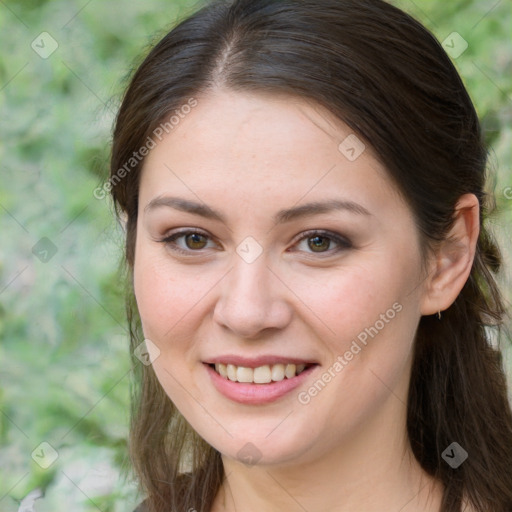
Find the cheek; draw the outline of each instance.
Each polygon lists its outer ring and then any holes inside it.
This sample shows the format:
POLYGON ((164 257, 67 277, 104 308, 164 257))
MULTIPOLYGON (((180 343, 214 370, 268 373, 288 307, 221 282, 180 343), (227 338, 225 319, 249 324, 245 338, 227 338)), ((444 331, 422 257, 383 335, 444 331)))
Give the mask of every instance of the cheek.
POLYGON ((313 279, 304 277, 294 280, 293 289, 311 311, 310 318, 315 320, 321 339, 332 340, 331 345, 340 350, 344 348, 343 344, 349 342, 361 332, 378 322, 377 327, 382 327, 381 315, 385 315, 386 324, 397 323, 396 306, 393 310, 393 304, 398 303, 405 308, 405 302, 412 306, 414 298, 410 293, 417 276, 412 264, 392 262, 393 258, 382 255, 382 257, 369 259, 365 262, 330 271, 323 274, 317 273, 313 279))
POLYGON ((194 287, 189 283, 185 283, 178 274, 165 270, 168 265, 164 259, 149 248, 141 244, 137 249, 134 267, 134 290, 138 309, 141 319, 145 337, 157 341, 165 335, 192 306, 194 299, 194 287))
MULTIPOLYGON (((418 278, 419 269, 414 261, 399 261, 392 257, 384 257, 315 279, 315 288, 303 281, 303 286, 297 292, 297 296, 309 298, 305 302, 311 311, 308 323, 315 322, 315 335, 322 340, 330 356, 325 371, 325 378, 331 391, 325 394, 325 399, 332 401, 333 410, 358 411, 362 414, 371 409, 389 394, 389 389, 394 389, 407 372, 419 317, 418 310, 419 294, 413 291, 418 278), (314 292, 305 295, 308 288, 314 292), (364 396, 367 403, 361 401, 364 396)), ((319 405, 322 399, 315 402, 319 405)))
POLYGON ((160 350, 169 352, 194 348, 190 338, 196 333, 197 322, 200 316, 204 314, 204 307, 208 300, 208 294, 213 291, 219 276, 215 273, 199 270, 197 266, 173 265, 165 251, 158 251, 142 244, 135 257, 134 272, 134 291, 145 337, 153 341, 159 346, 160 350))

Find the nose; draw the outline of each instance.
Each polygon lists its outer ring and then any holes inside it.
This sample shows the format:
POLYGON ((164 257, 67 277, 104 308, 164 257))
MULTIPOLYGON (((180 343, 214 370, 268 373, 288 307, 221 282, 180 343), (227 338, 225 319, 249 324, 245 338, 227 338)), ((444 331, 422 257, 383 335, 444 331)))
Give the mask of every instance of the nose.
POLYGON ((223 280, 219 284, 220 288, 219 297, 215 306, 213 318, 217 323, 230 330, 236 336, 240 338, 254 339, 262 336, 262 330, 283 329, 290 323, 292 316, 292 309, 289 299, 291 292, 279 277, 275 271, 269 267, 267 259, 263 253, 255 262, 248 263, 237 256, 234 259, 234 266, 223 280))

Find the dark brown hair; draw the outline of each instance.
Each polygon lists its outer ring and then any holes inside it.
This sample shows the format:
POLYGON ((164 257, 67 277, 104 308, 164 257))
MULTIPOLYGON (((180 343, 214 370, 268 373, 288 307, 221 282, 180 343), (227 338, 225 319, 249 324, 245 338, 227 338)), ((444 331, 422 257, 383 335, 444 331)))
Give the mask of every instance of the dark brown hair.
MULTIPOLYGON (((382 0, 235 0, 208 4, 183 21, 158 42, 134 74, 124 96, 115 125, 111 164, 112 195, 118 212, 127 218, 126 257, 128 277, 132 274, 138 210, 138 185, 143 159, 126 171, 126 164, 161 123, 190 100, 219 86, 231 91, 283 93, 313 100, 333 113, 374 149, 410 206, 427 253, 450 229, 458 197, 473 192, 480 201, 481 230, 471 274, 460 294, 439 322, 434 316, 423 316, 418 327, 408 402, 407 430, 414 453, 421 466, 445 485, 441 512, 462 511, 463 497, 479 512, 510 512, 512 508, 512 417, 500 351, 490 342, 491 328, 499 334, 505 310, 494 276, 500 268, 501 256, 484 223, 490 211, 492 195, 485 192, 487 153, 475 109, 455 68, 435 37, 413 18, 382 0), (467 460, 454 470, 440 456, 452 442, 457 442, 470 454, 467 460)), ((134 468, 147 497, 147 510, 157 512, 194 509, 208 512, 224 476, 220 454, 194 432, 164 392, 150 366, 139 365, 132 405, 130 444, 134 468), (191 461, 190 471, 184 474, 189 456, 191 461)), ((130 283, 127 302, 133 350, 143 339, 130 283)))

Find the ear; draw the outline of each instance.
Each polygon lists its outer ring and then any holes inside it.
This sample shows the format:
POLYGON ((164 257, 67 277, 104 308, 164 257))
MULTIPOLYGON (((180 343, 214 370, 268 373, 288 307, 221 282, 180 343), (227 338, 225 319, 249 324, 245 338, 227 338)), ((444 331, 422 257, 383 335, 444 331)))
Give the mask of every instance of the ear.
POLYGON ((429 275, 424 288, 425 292, 421 304, 421 315, 432 315, 449 307, 455 300, 469 277, 473 262, 480 229, 480 223, 479 219, 480 213, 479 201, 474 194, 466 194, 460 197, 455 208, 455 219, 452 227, 446 238, 437 248, 433 257, 429 275))

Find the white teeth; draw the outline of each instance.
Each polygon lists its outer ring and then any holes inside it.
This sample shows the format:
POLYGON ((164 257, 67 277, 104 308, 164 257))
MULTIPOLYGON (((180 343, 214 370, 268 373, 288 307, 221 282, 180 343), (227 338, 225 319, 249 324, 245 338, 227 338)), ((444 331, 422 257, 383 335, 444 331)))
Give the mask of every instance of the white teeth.
POLYGON ((270 366, 266 365, 264 366, 258 367, 253 370, 253 382, 261 384, 266 383, 270 383, 272 380, 270 366))
POLYGON ((220 364, 216 364, 215 367, 217 371, 222 377, 226 378, 228 377, 227 368, 225 364, 219 363, 220 364))
POLYGON ((271 375, 272 380, 275 381, 279 381, 283 380, 285 376, 285 372, 284 365, 282 364, 277 364, 272 366, 271 375))
POLYGON ((227 376, 229 380, 233 381, 237 381, 237 367, 231 364, 228 364, 227 367, 227 376))
POLYGON ((287 378, 291 378, 295 376, 296 374, 296 365, 294 364, 287 364, 285 368, 285 375, 287 378))
POLYGON ((243 383, 248 383, 253 382, 254 374, 254 373, 253 369, 244 367, 237 367, 237 381, 243 383))
POLYGON ((214 368, 221 376, 234 382, 263 384, 281 381, 285 378, 290 379, 301 373, 306 368, 306 364, 286 364, 264 365, 256 368, 240 367, 230 364, 217 363, 214 368))

